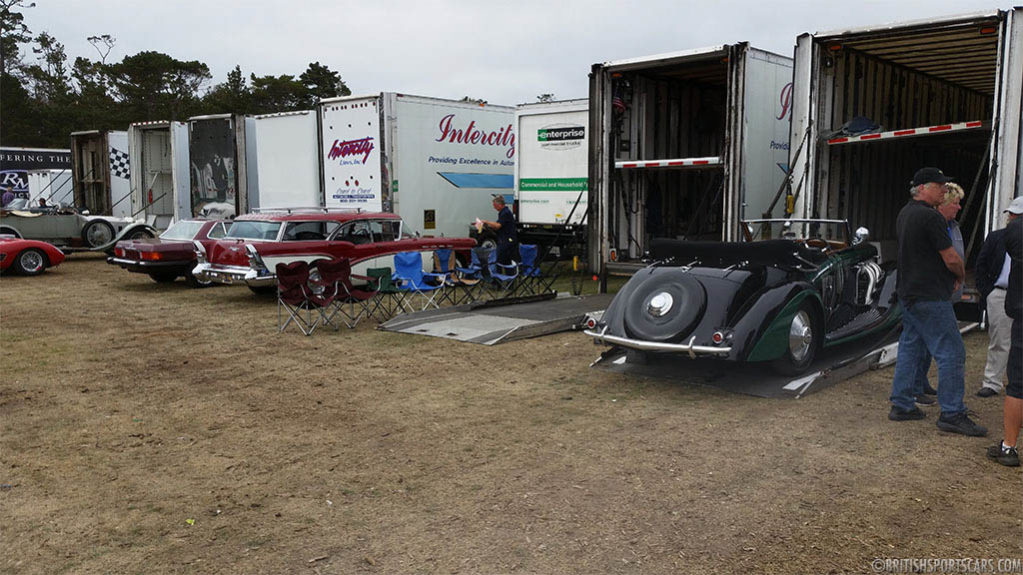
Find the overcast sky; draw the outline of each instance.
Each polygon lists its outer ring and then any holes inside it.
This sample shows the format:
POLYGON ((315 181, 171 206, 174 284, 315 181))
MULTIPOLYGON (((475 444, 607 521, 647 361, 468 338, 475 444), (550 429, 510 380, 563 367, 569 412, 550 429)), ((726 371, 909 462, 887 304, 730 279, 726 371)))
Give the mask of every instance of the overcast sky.
POLYGON ((298 75, 315 60, 339 72, 355 95, 386 91, 455 99, 466 95, 506 105, 535 101, 537 94, 552 93, 559 99, 587 97, 587 75, 592 63, 747 41, 756 47, 790 56, 797 34, 1011 7, 1012 3, 979 0, 829 1, 702 1, 520 0, 512 2, 480 0, 369 0, 363 1, 249 0, 35 0, 37 6, 23 10, 32 33, 47 31, 64 44, 70 61, 79 56, 99 59, 86 37, 108 33, 118 40, 107 61, 114 62, 141 51, 155 50, 182 60, 200 60, 208 65, 214 78, 206 88, 223 81, 236 64, 247 75, 298 75))

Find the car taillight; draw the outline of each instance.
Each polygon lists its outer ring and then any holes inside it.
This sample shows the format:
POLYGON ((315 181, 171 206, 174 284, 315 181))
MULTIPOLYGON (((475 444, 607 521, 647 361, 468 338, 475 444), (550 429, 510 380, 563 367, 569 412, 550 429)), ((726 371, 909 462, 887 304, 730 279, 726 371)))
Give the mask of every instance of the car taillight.
POLYGON ((123 258, 125 254, 124 249, 119 247, 115 247, 115 257, 121 257, 123 258))
POLYGON ((721 344, 724 340, 724 335, 721 331, 717 331, 713 333, 712 338, 713 343, 717 344, 721 344))
POLYGON ((586 326, 588 329, 592 329, 596 327, 597 321, 593 318, 587 318, 586 322, 586 326))
POLYGON ((162 256, 160 252, 140 252, 140 258, 143 260, 156 261, 162 259, 162 256))

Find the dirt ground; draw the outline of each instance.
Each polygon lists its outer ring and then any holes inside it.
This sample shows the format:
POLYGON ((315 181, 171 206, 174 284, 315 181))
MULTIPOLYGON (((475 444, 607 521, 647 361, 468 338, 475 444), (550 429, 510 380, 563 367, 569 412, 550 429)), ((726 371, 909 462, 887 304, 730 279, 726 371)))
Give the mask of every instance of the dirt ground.
POLYGON ((992 437, 970 438, 938 432, 935 406, 923 422, 887 422, 891 369, 872 372, 797 400, 772 400, 736 395, 680 382, 629 377, 587 367, 601 349, 576 332, 488 347, 377 331, 372 321, 352 331, 277 334, 277 304, 235 286, 193 291, 180 281, 167 286, 107 265, 98 257, 77 255, 38 278, 3 276, 0 290, 0 573, 871 573, 874 558, 1019 558, 1023 553, 1023 474, 986 461, 983 450, 1000 436, 1001 400, 973 398, 983 365, 985 334, 968 335, 967 400, 992 437))

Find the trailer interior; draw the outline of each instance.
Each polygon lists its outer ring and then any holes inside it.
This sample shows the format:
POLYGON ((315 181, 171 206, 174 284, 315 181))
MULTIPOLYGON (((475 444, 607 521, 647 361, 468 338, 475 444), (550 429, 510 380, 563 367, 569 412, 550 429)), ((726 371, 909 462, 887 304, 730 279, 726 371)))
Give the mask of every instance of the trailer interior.
POLYGON ((134 209, 143 209, 147 220, 160 229, 168 227, 174 214, 174 187, 172 171, 171 133, 168 128, 142 130, 140 139, 142 166, 146 169, 142 175, 143 186, 140 206, 134 209))
MULTIPOLYGON (((109 160, 105 134, 97 132, 82 132, 72 134, 72 153, 76 156, 73 162, 73 200, 76 207, 82 210, 86 210, 95 215, 110 215, 112 210, 110 195, 106 184, 109 180, 109 160)), ((67 199, 57 198, 58 203, 67 203, 67 199)))
MULTIPOLYGON (((967 263, 971 266, 984 236, 985 191, 988 185, 992 140, 992 124, 999 70, 999 19, 989 18, 817 38, 819 106, 817 115, 819 139, 818 184, 812 202, 814 215, 847 218, 854 227, 866 226, 880 246, 884 259, 895 259, 895 218, 909 196, 911 176, 919 167, 938 166, 966 190, 959 219, 967 251, 967 263), (876 126, 859 135, 850 123, 876 126)), ((794 150, 799 146, 794 133, 791 144, 794 150)))
POLYGON ((610 189, 609 234, 617 243, 611 259, 624 262, 640 258, 653 237, 720 240, 722 235, 723 161, 727 115, 727 95, 728 73, 727 53, 714 53, 698 60, 625 71, 612 75, 614 122, 611 131, 615 162, 610 189))

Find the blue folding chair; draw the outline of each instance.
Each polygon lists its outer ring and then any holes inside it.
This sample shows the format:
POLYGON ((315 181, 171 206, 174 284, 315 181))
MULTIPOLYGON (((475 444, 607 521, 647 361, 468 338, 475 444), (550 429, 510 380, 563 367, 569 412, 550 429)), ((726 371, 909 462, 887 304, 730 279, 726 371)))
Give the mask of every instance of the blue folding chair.
POLYGON ((407 293, 410 299, 417 295, 421 297, 423 302, 419 309, 424 310, 430 307, 439 308, 436 297, 444 287, 444 275, 424 272, 423 267, 422 252, 402 252, 394 255, 394 263, 395 271, 392 278, 397 288, 407 293))

